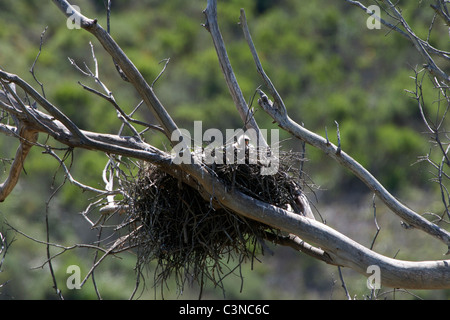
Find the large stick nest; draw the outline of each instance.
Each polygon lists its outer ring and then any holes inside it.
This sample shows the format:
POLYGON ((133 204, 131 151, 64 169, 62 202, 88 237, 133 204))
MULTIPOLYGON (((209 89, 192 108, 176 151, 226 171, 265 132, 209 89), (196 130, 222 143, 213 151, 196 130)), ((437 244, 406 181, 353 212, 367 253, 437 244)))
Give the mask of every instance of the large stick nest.
MULTIPOLYGON (((218 206, 212 197, 208 200, 201 196, 197 190, 150 164, 146 163, 141 165, 137 178, 131 185, 129 192, 127 218, 134 221, 130 234, 134 235, 129 238, 138 249, 138 266, 147 265, 152 261, 156 261, 156 269, 154 275, 155 284, 164 286, 169 278, 173 277, 181 292, 186 282, 198 284, 202 290, 208 279, 216 286, 223 287, 222 281, 224 277, 238 269, 244 261, 253 261, 258 253, 264 253, 264 240, 270 232, 271 237, 281 235, 279 231, 262 223, 245 218, 227 208, 218 206)), ((295 211, 295 199, 302 186, 299 167, 301 159, 297 153, 280 153, 280 168, 275 175, 260 175, 261 164, 228 164, 208 166, 227 185, 257 199, 286 209, 290 206, 295 211)))

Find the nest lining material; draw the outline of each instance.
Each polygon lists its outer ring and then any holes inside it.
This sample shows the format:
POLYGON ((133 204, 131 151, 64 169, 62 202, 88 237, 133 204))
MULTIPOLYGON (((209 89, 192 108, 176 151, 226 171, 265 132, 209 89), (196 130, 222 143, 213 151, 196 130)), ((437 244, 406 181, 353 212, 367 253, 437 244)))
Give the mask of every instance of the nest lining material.
MULTIPOLYGON (((181 292, 186 282, 199 284, 201 290, 208 280, 221 288, 224 277, 233 272, 245 261, 253 261, 258 253, 264 253, 264 241, 268 233, 277 236, 282 233, 265 224, 245 218, 223 207, 214 208, 211 201, 206 201, 195 189, 164 172, 153 165, 146 163, 141 166, 137 178, 130 186, 127 217, 139 223, 131 224, 133 246, 137 247, 138 265, 147 265, 152 261, 156 261, 156 269, 154 273, 155 286, 164 284, 173 276, 181 292), (235 267, 228 266, 231 261, 236 263, 235 267)), ((209 166, 224 183, 252 197, 283 208, 295 207, 295 193, 302 189, 299 177, 299 161, 303 161, 297 153, 280 153, 280 167, 275 175, 260 175, 261 164, 228 164, 209 166)))

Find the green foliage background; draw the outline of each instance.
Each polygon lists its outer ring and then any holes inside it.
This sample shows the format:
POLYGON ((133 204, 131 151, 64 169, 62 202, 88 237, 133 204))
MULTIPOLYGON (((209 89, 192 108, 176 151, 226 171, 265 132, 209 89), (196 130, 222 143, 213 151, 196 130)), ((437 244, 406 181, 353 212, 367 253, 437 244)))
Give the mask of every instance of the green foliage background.
MULTIPOLYGON (((219 4, 219 22, 234 70, 246 98, 250 101, 256 89, 261 83, 237 21, 240 7, 245 8, 252 36, 266 71, 283 97, 291 118, 336 143, 336 120, 339 124, 343 149, 373 173, 389 190, 419 211, 439 211, 440 198, 427 167, 416 163, 417 158, 431 151, 417 105, 404 89, 414 89, 413 69, 423 63, 411 44, 394 32, 367 29, 365 13, 343 1, 254 0, 250 1, 222 0, 219 4)), ((242 126, 225 84, 209 34, 201 25, 206 1, 171 0, 113 1, 110 33, 150 83, 155 79, 163 67, 162 59, 171 58, 168 68, 155 85, 157 95, 180 127, 189 129, 195 120, 202 120, 204 128, 238 128, 242 126)), ((131 112, 140 100, 133 88, 119 78, 111 60, 92 36, 85 31, 67 29, 65 18, 52 3, 35 0, 13 2, 2 0, 0 4, 0 66, 9 72, 17 74, 39 88, 28 71, 38 52, 41 33, 47 25, 42 51, 35 69, 37 77, 45 86, 45 95, 83 129, 102 132, 117 133, 120 123, 112 106, 84 90, 77 82, 95 85, 69 64, 68 57, 93 69, 89 40, 93 43, 100 68, 100 75, 124 110, 131 112)), ((78 213, 85 209, 91 196, 68 183, 59 189, 64 177, 55 160, 34 147, 25 165, 26 171, 16 189, 0 207, 1 227, 11 244, 0 274, 0 284, 9 281, 0 290, 0 299, 56 299, 47 265, 45 247, 7 228, 6 222, 33 238, 46 240, 45 215, 49 215, 50 242, 66 245, 95 241, 96 234, 78 213)), ((285 248, 273 247, 274 254, 261 257, 262 262, 249 263, 241 270, 245 277, 242 293, 240 278, 231 276, 226 281, 226 298, 239 299, 345 299, 337 269, 285 248)), ((372 195, 361 183, 318 151, 308 147, 305 169, 316 187, 312 200, 327 223, 365 245, 369 246, 376 231, 373 221, 372 195)), ((445 250, 440 243, 415 231, 406 231, 400 228, 398 220, 377 201, 377 220, 382 228, 375 248, 379 253, 404 259, 440 259, 445 250)), ((124 299, 129 297, 135 284, 134 257, 129 253, 101 264, 95 276, 102 297, 108 299, 124 299)), ((92 264, 94 252, 82 248, 66 252, 54 261, 58 284, 66 298, 81 299, 96 298, 91 281, 81 290, 66 290, 67 266, 77 264, 85 275, 92 264)), ((101 172, 108 158, 101 153, 75 150, 72 168, 73 177, 94 187, 102 187, 101 172)), ((399 1, 404 15, 419 36, 426 37, 432 14, 425 1, 399 1)), ((103 0, 73 0, 86 16, 99 19, 99 23, 107 27, 103 0)), ((368 292, 364 277, 344 269, 344 276, 351 294, 362 300, 368 292)), ((449 51, 448 33, 441 25, 429 40, 433 46, 449 51)), ((1 137, 1 157, 13 158, 16 146, 15 140, 1 137)), ((262 128, 277 128, 255 102, 256 118, 262 128)), ((165 294, 166 298, 197 298, 196 287, 181 294, 173 287, 165 294)), ((142 298, 161 298, 159 290, 153 290, 151 268, 142 298)), ((283 150, 300 151, 301 144, 283 132, 283 150)), ((448 298, 448 290, 414 292, 424 298, 448 298)), ((145 139, 163 149, 168 143, 158 134, 148 133, 145 139)), ((221 289, 207 288, 205 298, 223 298, 221 289)), ((152 121, 148 112, 142 107, 139 118, 152 121)), ((396 292, 395 299, 411 299, 412 295, 396 292)), ((8 164, 4 163, 3 180, 8 171, 8 164)), ((425 88, 432 101, 435 93, 425 88)))

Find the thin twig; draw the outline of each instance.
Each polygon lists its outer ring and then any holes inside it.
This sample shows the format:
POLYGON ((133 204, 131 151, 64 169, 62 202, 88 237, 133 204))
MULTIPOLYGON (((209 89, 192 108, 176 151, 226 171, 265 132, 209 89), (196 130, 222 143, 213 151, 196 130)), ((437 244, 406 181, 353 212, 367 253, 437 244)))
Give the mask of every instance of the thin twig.
POLYGON ((170 58, 166 58, 168 59, 165 59, 159 62, 160 63, 165 62, 164 65, 163 69, 161 71, 152 83, 151 86, 151 88, 153 88, 155 84, 159 79, 165 71, 170 61, 170 58))
POLYGON ((339 276, 341 280, 341 285, 344 290, 346 296, 348 300, 352 300, 352 299, 349 293, 344 280, 343 277, 342 273, 341 268, 342 267, 338 266, 339 276))
POLYGON ((371 244, 370 249, 373 250, 374 245, 380 231, 380 228, 377 221, 376 212, 375 193, 373 196, 372 203, 374 219, 375 227, 376 225, 376 230, 377 230, 375 235, 373 239, 371 244))
POLYGON ((258 139, 258 146, 264 147, 268 148, 268 144, 260 132, 259 126, 252 115, 248 120, 247 118, 249 114, 249 109, 237 80, 229 59, 219 27, 217 19, 217 0, 208 0, 206 9, 204 11, 207 20, 205 24, 206 29, 210 32, 216 51, 223 74, 233 100, 242 120, 248 130, 251 128, 256 131, 258 139))
POLYGON ((48 25, 43 31, 41 34, 40 38, 40 42, 39 49, 38 53, 30 69, 30 73, 31 73, 34 79, 38 84, 41 88, 43 96, 44 98, 45 96, 44 86, 37 78, 35 73, 35 69, 34 71, 37 62, 42 51, 43 42, 43 38, 48 28, 48 25))

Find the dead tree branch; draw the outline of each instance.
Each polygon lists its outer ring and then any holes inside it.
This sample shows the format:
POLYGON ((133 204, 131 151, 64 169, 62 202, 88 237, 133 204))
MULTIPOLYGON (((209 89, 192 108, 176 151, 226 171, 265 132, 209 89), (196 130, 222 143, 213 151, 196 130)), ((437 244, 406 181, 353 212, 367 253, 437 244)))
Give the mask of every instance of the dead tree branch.
MULTIPOLYGON (((244 217, 264 223, 289 234, 287 238, 277 238, 278 242, 309 254, 329 264, 348 267, 366 276, 368 266, 377 265, 381 268, 381 281, 383 285, 393 287, 427 289, 450 288, 450 260, 426 261, 401 261, 384 256, 369 249, 322 223, 257 199, 235 189, 230 190, 215 174, 199 163, 175 164, 171 155, 158 149, 136 137, 106 134, 81 130, 60 110, 17 75, 0 70, 0 78, 5 83, 14 83, 34 99, 46 112, 39 111, 24 103, 19 97, 4 90, 0 91, 0 97, 8 97, 0 102, 0 107, 16 119, 15 126, 1 125, 1 131, 17 134, 21 144, 11 170, 10 177, 2 186, 3 199, 7 196, 16 183, 26 155, 37 138, 37 132, 43 132, 69 147, 101 151, 113 155, 142 160, 153 164, 165 172, 194 188, 205 198, 244 217)), ((261 90, 259 103, 270 116, 285 130, 301 140, 321 150, 357 176, 402 219, 409 224, 441 240, 445 245, 450 246, 450 234, 399 202, 364 168, 346 153, 326 139, 306 129, 289 118, 285 107, 273 84, 263 71, 246 25, 244 12, 241 10, 241 23, 259 72, 274 98, 273 104, 261 90)), ((143 76, 110 35, 97 21, 83 16, 65 0, 53 0, 54 4, 68 17, 77 16, 82 28, 94 35, 120 68, 158 121, 167 138, 171 141, 172 133, 180 130, 143 76)), ((207 21, 205 26, 212 36, 227 83, 234 101, 247 126, 258 128, 253 116, 247 124, 249 112, 226 54, 226 50, 218 28, 216 1, 210 0, 205 11, 207 21)), ((90 276, 98 264, 108 255, 116 251, 127 238, 121 238, 94 264, 88 275, 90 276)), ((124 119, 131 120, 120 112, 124 119)), ((107 100, 114 104, 114 99, 107 100)), ((422 46, 422 42, 415 39, 422 46)))
POLYGON ((282 100, 269 78, 264 71, 253 43, 250 36, 245 18, 245 13, 241 9, 241 22, 246 38, 254 59, 256 67, 264 82, 274 96, 275 103, 270 100, 267 95, 260 91, 261 98, 257 101, 260 105, 279 125, 283 129, 291 133, 292 135, 314 147, 321 150, 351 172, 362 181, 395 213, 402 219, 409 224, 430 234, 444 242, 450 248, 450 233, 436 225, 430 222, 403 204, 390 194, 378 180, 360 164, 346 153, 341 150, 340 145, 336 146, 326 139, 309 130, 295 122, 288 116, 286 108, 282 102, 282 100))
POLYGON ((31 148, 36 141, 38 136, 37 132, 34 128, 23 125, 18 129, 19 135, 20 144, 18 148, 8 176, 4 182, 0 184, 0 202, 4 201, 12 191, 16 185, 19 179, 24 166, 24 162, 31 148))
POLYGON ((141 96, 149 109, 164 129, 165 134, 170 141, 172 133, 178 131, 178 127, 156 96, 151 86, 146 81, 142 75, 106 30, 103 29, 98 23, 96 19, 89 19, 77 11, 70 5, 68 1, 62 0, 52 0, 62 12, 68 17, 75 16, 80 23, 82 28, 94 35, 104 48, 111 56, 118 65, 125 75, 141 96))
MULTIPOLYGON (((222 205, 249 218, 266 223, 279 229, 286 231, 320 247, 330 256, 333 264, 350 267, 361 273, 366 275, 367 266, 374 264, 379 265, 382 270, 382 283, 387 286, 410 288, 428 288, 445 287, 450 285, 450 270, 446 269, 447 261, 418 262, 404 262, 388 258, 378 254, 358 244, 352 240, 319 222, 309 219, 255 199, 235 190, 230 192, 217 178, 199 165, 182 165, 178 168, 170 162, 169 158, 154 148, 147 146, 144 150, 149 148, 165 161, 155 161, 154 156, 149 157, 148 152, 143 152, 141 147, 138 153, 133 149, 136 158, 143 158, 167 169, 173 173, 181 169, 185 172, 188 180, 192 179, 207 193, 214 196, 222 205)), ((340 163, 351 170, 364 181, 368 183, 381 198, 386 198, 393 210, 409 223, 418 227, 438 238, 448 245, 450 241, 450 235, 440 228, 424 219, 400 203, 392 196, 363 168, 355 161, 343 152, 337 153, 337 147, 331 144, 321 137, 303 128, 288 118, 287 114, 275 107, 262 96, 261 103, 273 118, 278 121, 281 127, 301 139, 323 150, 340 163)), ((101 28, 97 22, 80 15, 81 26, 96 36, 105 49, 112 56, 141 95, 151 110, 156 114, 168 137, 177 127, 155 95, 152 89, 145 81, 113 39, 101 28)), ((209 1, 206 12, 208 18, 207 25, 211 29, 216 23, 214 11, 215 1, 209 1)), ((71 6, 65 1, 54 1, 63 12, 70 15, 79 13, 67 9, 71 6)), ((116 154, 131 156, 121 151, 116 154)))
POLYGON ((228 57, 227 51, 220 31, 217 19, 217 0, 208 0, 207 6, 204 12, 206 19, 204 26, 210 33, 215 47, 219 62, 231 95, 242 120, 244 124, 247 128, 251 128, 255 130, 260 141, 260 146, 267 147, 267 143, 264 138, 260 133, 260 129, 253 116, 252 112, 248 107, 242 92, 240 88, 228 57))

